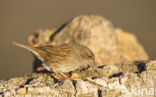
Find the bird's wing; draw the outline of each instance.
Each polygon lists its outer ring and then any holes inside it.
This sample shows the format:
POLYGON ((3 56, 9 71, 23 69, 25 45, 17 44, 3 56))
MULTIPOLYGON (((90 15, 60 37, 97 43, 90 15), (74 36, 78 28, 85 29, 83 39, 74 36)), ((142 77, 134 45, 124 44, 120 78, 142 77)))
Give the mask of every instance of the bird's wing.
POLYGON ((46 64, 50 64, 53 63, 53 65, 57 64, 55 65, 61 64, 59 65, 64 64, 68 64, 74 60, 77 60, 78 58, 78 56, 74 49, 71 45, 54 46, 50 45, 51 46, 36 47, 39 49, 44 51, 45 52, 47 53, 43 55, 40 56, 44 57, 44 61, 46 64))

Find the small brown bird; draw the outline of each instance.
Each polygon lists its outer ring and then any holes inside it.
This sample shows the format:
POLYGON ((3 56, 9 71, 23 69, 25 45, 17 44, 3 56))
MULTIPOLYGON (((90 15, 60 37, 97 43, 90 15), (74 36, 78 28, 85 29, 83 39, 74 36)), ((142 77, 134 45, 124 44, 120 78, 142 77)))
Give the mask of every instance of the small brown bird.
POLYGON ((75 70, 80 68, 84 68, 88 66, 89 65, 95 65, 95 60, 93 52, 88 48, 82 45, 78 44, 70 43, 72 44, 65 44, 56 46, 54 45, 50 45, 37 47, 33 47, 21 44, 14 42, 12 42, 12 44, 26 49, 30 51, 37 56, 37 58, 41 60, 43 62, 43 66, 46 70, 55 72, 55 73, 60 75, 67 79, 67 77, 62 73, 67 73, 75 70))

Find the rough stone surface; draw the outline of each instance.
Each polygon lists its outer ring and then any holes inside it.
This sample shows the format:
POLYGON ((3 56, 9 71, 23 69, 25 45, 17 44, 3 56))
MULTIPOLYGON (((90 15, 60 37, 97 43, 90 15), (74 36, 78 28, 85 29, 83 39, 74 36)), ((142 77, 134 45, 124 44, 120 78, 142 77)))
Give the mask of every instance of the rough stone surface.
POLYGON ((151 61, 147 62, 141 62, 129 64, 123 64, 111 65, 111 64, 104 66, 100 66, 90 67, 82 70, 76 71, 80 73, 81 77, 81 78, 74 80, 76 81, 65 80, 64 82, 60 82, 53 78, 53 76, 48 74, 41 74, 43 73, 38 74, 34 73, 30 75, 26 75, 9 79, 10 80, 1 80, 0 83, 0 96, 4 97, 19 97, 23 96, 40 97, 155 97, 156 95, 155 93, 156 89, 156 61, 151 61), (95 74, 92 74, 96 72, 92 72, 89 70, 98 70, 99 73, 95 74), (95 76, 88 76, 89 73, 95 76), (82 72, 85 75, 81 75, 82 72), (106 72, 103 71, 108 71, 106 72))
POLYGON ((78 16, 67 22, 59 28, 54 33, 53 31, 55 30, 47 30, 43 31, 41 30, 37 32, 29 37, 29 41, 30 45, 35 46, 43 45, 48 44, 53 44, 57 45, 66 43, 71 42, 77 42, 84 45, 88 47, 94 52, 96 59, 97 64, 101 65, 106 64, 127 63, 135 61, 148 60, 148 56, 141 45, 138 42, 136 37, 131 33, 125 32, 120 29, 118 29, 114 28, 114 27, 110 21, 100 16, 93 15, 89 16, 81 15, 83 16, 78 16))

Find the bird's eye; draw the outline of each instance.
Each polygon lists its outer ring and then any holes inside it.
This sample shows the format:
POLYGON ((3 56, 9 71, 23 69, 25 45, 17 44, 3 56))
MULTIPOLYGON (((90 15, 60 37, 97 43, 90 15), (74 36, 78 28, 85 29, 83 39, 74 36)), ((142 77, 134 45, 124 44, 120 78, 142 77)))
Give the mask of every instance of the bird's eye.
POLYGON ((92 59, 92 56, 88 56, 88 59, 92 59))

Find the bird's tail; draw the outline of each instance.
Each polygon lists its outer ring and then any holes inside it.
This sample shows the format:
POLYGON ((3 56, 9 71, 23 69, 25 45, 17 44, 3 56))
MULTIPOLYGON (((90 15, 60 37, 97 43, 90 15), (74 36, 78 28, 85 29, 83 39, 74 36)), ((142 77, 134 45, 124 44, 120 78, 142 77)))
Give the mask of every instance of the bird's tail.
POLYGON ((39 53, 39 49, 37 48, 25 45, 15 42, 11 42, 11 44, 12 44, 19 47, 26 49, 36 55, 38 58, 42 60, 42 58, 39 53))

